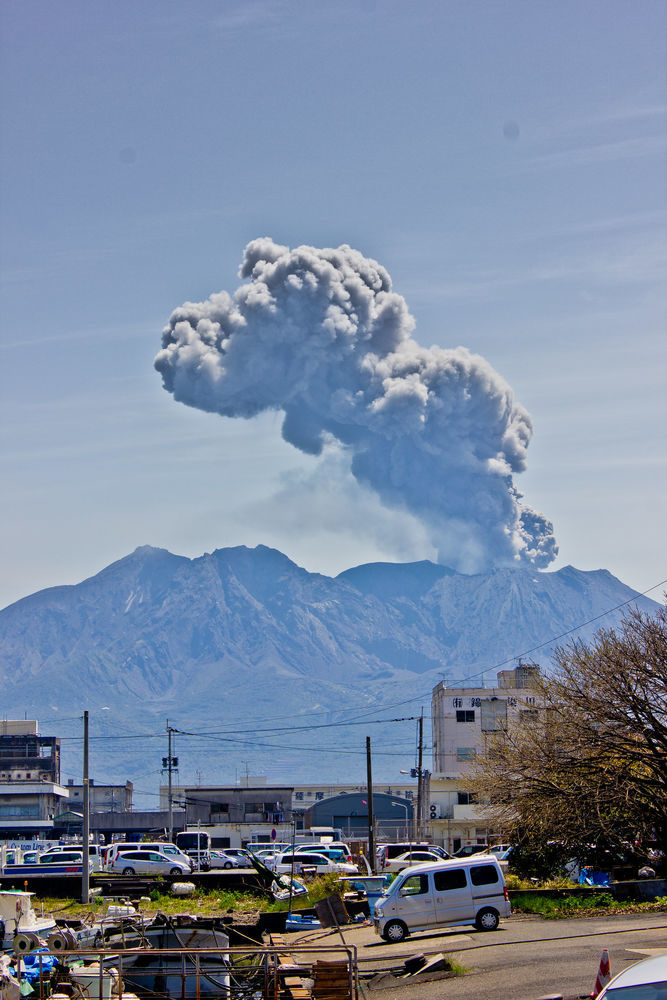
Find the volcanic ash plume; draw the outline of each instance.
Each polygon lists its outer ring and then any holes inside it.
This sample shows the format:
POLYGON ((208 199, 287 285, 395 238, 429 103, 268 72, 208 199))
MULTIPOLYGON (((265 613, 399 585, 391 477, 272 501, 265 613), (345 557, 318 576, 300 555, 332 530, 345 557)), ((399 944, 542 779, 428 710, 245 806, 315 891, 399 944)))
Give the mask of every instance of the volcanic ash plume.
POLYGON ((165 388, 184 404, 230 417, 250 418, 266 410, 283 410, 282 437, 304 452, 319 456, 325 444, 337 443, 350 452, 352 473, 360 483, 376 491, 385 506, 411 513, 425 525, 442 562, 464 572, 478 572, 499 564, 546 566, 558 553, 550 521, 524 504, 511 476, 523 470, 533 425, 527 412, 514 402, 512 390, 484 359, 463 349, 423 348, 410 336, 415 325, 403 297, 393 292, 390 276, 378 263, 345 245, 333 250, 301 246, 292 251, 264 237, 247 244, 239 277, 247 280, 232 296, 223 290, 201 303, 186 303, 172 313, 155 362, 165 388))

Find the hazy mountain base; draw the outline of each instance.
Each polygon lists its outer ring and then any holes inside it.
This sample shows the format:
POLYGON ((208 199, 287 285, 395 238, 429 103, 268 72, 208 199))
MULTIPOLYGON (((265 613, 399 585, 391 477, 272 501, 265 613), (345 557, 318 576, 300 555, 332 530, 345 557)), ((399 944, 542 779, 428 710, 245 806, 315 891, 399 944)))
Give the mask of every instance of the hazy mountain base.
MULTIPOLYGON (((365 781, 365 735, 373 738, 374 778, 398 782, 399 772, 414 763, 414 723, 365 724, 347 728, 274 733, 272 727, 319 725, 353 717, 371 720, 429 714, 431 688, 445 676, 449 685, 495 683, 497 669, 523 653, 548 668, 551 640, 633 597, 635 593, 605 570, 584 572, 568 567, 553 573, 504 569, 469 577, 429 562, 359 566, 333 579, 301 569, 280 552, 261 546, 222 549, 193 560, 145 546, 80 584, 41 591, 0 611, 0 668, 4 717, 39 718, 42 732, 78 734, 77 715, 89 708, 93 735, 163 734, 167 718, 179 730, 212 734, 206 741, 178 737, 183 749, 180 778, 191 783, 199 771, 203 783, 234 780, 240 766, 277 782, 365 781), (244 726, 268 730, 244 740, 244 726)), ((144 743, 104 742, 99 781, 117 781, 152 773, 155 784, 164 748, 159 736, 144 743)), ((619 610, 576 632, 583 639, 620 618, 619 610)), ((78 774, 79 742, 62 750, 67 772, 78 774)), ((655 609, 654 602, 638 596, 639 606, 655 609)))

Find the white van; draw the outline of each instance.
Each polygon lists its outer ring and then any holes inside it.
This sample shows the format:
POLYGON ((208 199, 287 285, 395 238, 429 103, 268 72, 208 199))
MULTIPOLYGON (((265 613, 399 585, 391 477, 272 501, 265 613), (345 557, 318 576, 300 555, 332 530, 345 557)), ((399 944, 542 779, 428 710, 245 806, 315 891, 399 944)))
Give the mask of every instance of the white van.
POLYGON ((373 914, 376 932, 390 943, 399 942, 412 932, 450 926, 472 924, 479 930, 496 930, 501 917, 510 917, 511 908, 503 874, 497 858, 479 856, 466 859, 455 859, 412 866, 400 873, 383 896, 375 904, 373 914))

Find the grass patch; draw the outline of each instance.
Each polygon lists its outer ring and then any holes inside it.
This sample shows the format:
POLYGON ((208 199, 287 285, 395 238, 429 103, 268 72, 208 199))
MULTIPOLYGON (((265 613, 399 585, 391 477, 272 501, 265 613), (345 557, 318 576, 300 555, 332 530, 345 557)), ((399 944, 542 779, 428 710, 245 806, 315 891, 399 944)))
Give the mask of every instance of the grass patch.
POLYGON ((660 897, 652 902, 622 901, 615 900, 610 893, 601 892, 588 895, 573 895, 560 898, 552 898, 534 893, 518 893, 512 896, 511 902, 513 913, 521 913, 539 915, 547 919, 560 919, 584 916, 648 912, 659 912, 667 909, 667 897, 660 897))
POLYGON ((603 893, 587 896, 568 896, 561 898, 552 898, 535 894, 527 894, 518 893, 512 897, 512 912, 518 912, 541 915, 548 918, 557 919, 595 910, 606 910, 613 909, 616 904, 611 894, 603 893))
MULTIPOLYGON (((147 917, 161 912, 170 915, 189 913, 199 916, 220 916, 232 913, 245 914, 260 912, 280 912, 289 910, 289 900, 273 900, 270 894, 197 889, 192 895, 185 897, 171 896, 166 885, 164 891, 158 886, 152 890, 149 897, 143 897, 137 908, 147 917)), ((92 897, 90 904, 84 904, 74 899, 48 898, 39 899, 35 896, 32 901, 36 911, 64 918, 83 918, 92 912, 98 916, 102 913, 108 900, 101 896, 92 897)), ((340 891, 337 872, 316 877, 306 882, 308 895, 293 896, 292 909, 310 908, 319 900, 340 891)))
MULTIPOLYGON (((151 891, 150 897, 143 897, 137 907, 144 916, 151 916, 160 912, 170 915, 189 913, 200 916, 215 916, 228 915, 230 911, 238 913, 250 913, 267 909, 268 897, 249 893, 222 891, 211 891, 197 890, 191 896, 183 897, 173 896, 168 892, 156 888, 151 891)), ((58 917, 78 919, 90 915, 91 911, 97 916, 102 915, 107 902, 115 902, 105 897, 94 897, 88 905, 73 899, 52 898, 46 897, 39 899, 33 896, 33 905, 38 913, 43 909, 44 913, 58 917)))

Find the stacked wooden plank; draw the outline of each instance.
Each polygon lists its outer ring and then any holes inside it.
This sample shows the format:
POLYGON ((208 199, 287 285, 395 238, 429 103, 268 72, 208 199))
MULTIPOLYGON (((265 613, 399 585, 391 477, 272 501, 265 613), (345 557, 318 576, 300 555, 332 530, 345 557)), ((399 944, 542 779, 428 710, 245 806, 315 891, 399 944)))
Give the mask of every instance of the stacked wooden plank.
POLYGON ((293 958, 288 951, 288 947, 283 935, 278 933, 271 933, 270 938, 272 944, 277 950, 277 971, 280 977, 286 995, 292 1000, 312 1000, 312 992, 303 985, 302 977, 297 974, 296 965, 293 958))
POLYGON ((314 983, 312 995, 313 1000, 352 1000, 353 997, 349 963, 345 961, 328 961, 318 960, 313 967, 313 975, 314 983))

